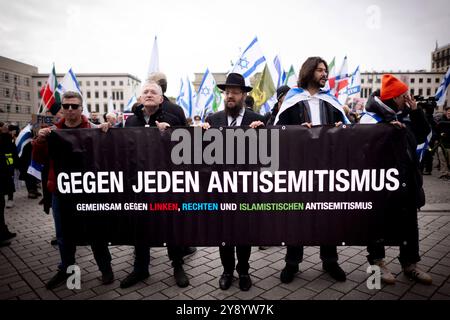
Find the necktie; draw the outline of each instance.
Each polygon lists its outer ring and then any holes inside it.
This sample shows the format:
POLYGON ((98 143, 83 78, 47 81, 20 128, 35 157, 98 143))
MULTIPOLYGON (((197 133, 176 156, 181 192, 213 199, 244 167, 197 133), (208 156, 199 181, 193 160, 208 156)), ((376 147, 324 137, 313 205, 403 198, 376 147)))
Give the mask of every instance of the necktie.
POLYGON ((237 120, 237 118, 232 118, 232 120, 230 124, 230 126, 236 126, 237 120))

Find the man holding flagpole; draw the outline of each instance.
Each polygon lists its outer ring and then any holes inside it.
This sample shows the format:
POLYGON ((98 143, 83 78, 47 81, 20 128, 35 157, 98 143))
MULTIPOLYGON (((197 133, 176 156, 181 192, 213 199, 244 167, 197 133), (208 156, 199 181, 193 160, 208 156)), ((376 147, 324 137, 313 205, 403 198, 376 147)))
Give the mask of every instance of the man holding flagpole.
MULTIPOLYGON (((309 57, 303 64, 301 68, 298 80, 298 88, 293 88, 287 93, 284 101, 275 119, 275 125, 302 125, 310 128, 317 125, 339 125, 343 123, 349 123, 340 104, 335 97, 331 95, 326 91, 321 90, 325 85, 328 79, 328 67, 326 61, 319 57, 309 57)), ((345 273, 338 264, 337 246, 333 245, 320 245, 320 257, 323 263, 323 269, 329 273, 331 277, 338 281, 345 281, 346 277, 345 273)), ((303 258, 303 246, 292 246, 288 245, 285 259, 286 264, 279 277, 283 283, 291 283, 299 269, 299 264, 303 258)))

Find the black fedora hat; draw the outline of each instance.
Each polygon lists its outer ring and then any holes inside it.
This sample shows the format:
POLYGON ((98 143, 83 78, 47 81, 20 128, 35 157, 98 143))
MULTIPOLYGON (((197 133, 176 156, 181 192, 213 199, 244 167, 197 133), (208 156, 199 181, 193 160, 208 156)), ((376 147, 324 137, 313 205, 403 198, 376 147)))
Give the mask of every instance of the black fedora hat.
POLYGON ((225 84, 217 84, 217 87, 222 90, 225 90, 227 86, 228 87, 239 87, 245 92, 250 92, 252 89, 252 87, 246 86, 244 77, 240 74, 236 73, 231 73, 227 76, 225 84))

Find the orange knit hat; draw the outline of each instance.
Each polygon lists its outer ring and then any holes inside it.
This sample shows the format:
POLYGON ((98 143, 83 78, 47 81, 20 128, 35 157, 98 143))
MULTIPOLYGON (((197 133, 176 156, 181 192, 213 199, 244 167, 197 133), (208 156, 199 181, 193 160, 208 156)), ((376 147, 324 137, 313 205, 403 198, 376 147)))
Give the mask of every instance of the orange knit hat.
POLYGON ((401 95, 408 91, 408 86, 404 83, 392 75, 390 74, 386 74, 382 76, 382 82, 380 96, 381 100, 385 101, 401 95))

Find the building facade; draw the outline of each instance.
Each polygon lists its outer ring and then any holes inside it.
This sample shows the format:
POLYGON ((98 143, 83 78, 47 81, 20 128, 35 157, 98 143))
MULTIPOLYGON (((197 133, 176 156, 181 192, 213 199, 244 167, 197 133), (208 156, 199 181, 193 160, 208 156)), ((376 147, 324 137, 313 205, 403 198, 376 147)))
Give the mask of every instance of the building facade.
POLYGON ((431 71, 446 72, 450 66, 450 43, 445 46, 439 48, 437 44, 435 49, 431 54, 431 71))
POLYGON ((23 127, 31 118, 31 114, 33 110, 34 103, 33 96, 34 92, 33 85, 32 76, 38 72, 37 67, 0 56, 0 121, 5 122, 14 122, 23 127))
MULTIPOLYGON (((97 112, 101 114, 106 113, 109 107, 116 111, 123 111, 131 97, 140 90, 141 81, 136 77, 129 74, 99 73, 81 73, 76 75, 78 81, 86 103, 89 112, 97 112)), ((45 83, 48 78, 48 74, 35 74, 33 77, 33 106, 35 106, 34 112, 37 112, 40 101, 39 90, 45 83)), ((62 74, 57 74, 58 81, 61 81, 64 75, 62 74)))
MULTIPOLYGON (((40 103, 40 97, 39 92, 47 80, 49 74, 38 73, 38 68, 34 66, 4 57, 0 56, 0 121, 16 123, 21 127, 25 126, 32 118, 32 114, 38 112, 40 103)), ((81 73, 76 75, 89 112, 97 112, 101 114, 105 113, 110 109, 117 111, 123 111, 129 100, 134 94, 139 92, 141 81, 136 77, 132 75, 124 73, 81 73)), ((64 74, 57 74, 58 81, 62 80, 64 74)))
MULTIPOLYGON (((408 85, 412 96, 416 96, 419 95, 425 98, 434 97, 445 74, 443 71, 435 72, 420 70, 409 72, 410 71, 388 72, 361 72, 361 98, 367 99, 371 95, 373 91, 380 89, 382 75, 386 73, 390 73, 408 85)), ((450 90, 447 90, 447 96, 444 108, 448 103, 450 96, 450 90)), ((442 107, 438 110, 442 111, 442 107)))

